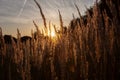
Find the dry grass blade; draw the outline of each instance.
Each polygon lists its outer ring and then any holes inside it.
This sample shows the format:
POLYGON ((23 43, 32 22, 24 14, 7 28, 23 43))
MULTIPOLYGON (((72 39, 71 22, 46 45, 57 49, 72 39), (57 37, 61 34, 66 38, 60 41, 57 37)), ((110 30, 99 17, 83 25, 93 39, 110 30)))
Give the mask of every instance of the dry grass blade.
POLYGON ((53 25, 55 32, 56 34, 57 32, 57 30, 55 25, 53 25))
POLYGON ((49 31, 51 35, 51 22, 49 20, 49 31))
POLYGON ((61 14, 59 10, 58 9, 59 14, 60 24, 60 28, 62 29, 60 29, 63 34, 63 22, 61 14))
POLYGON ((33 21, 34 26, 35 26, 38 33, 40 33, 40 31, 37 24, 36 25, 35 21, 33 21))
POLYGON ((73 19, 75 19, 74 13, 72 13, 73 19))
POLYGON ((0 36, 2 36, 2 30, 0 26, 0 36))
POLYGON ((78 12, 80 18, 82 19, 82 17, 79 9, 77 5, 75 4, 74 4, 78 12))
POLYGON ((21 35, 19 29, 17 27, 17 38, 20 39, 21 35))
POLYGON ((46 19, 44 15, 41 7, 39 3, 35 0, 34 0, 38 7, 40 11, 40 13, 42 17, 44 23, 44 27, 47 28, 47 26, 46 19))

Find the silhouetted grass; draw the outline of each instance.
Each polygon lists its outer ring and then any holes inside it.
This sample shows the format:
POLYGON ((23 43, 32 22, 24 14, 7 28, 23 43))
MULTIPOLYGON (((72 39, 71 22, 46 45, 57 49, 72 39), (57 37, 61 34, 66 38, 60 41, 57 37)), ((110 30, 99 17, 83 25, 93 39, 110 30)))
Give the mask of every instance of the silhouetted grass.
MULTIPOLYGON (((18 29, 17 32, 17 42, 14 41, 12 37, 11 38, 12 42, 9 44, 10 43, 5 43, 5 40, 2 33, 2 29, 0 27, 0 80, 118 80, 120 79, 119 74, 120 76, 120 22, 120 5, 119 0, 113 1, 115 0, 102 0, 102 2, 96 3, 91 9, 87 9, 86 14, 85 16, 81 16, 80 13, 78 6, 75 4, 77 10, 80 17, 81 18, 72 20, 70 24, 66 30, 64 30, 62 16, 59 10, 60 25, 61 29, 59 31, 54 24, 53 26, 57 37, 54 38, 44 35, 44 32, 38 28, 37 24, 33 21, 34 24, 37 32, 31 32, 32 39, 31 37, 31 39, 26 41, 27 42, 21 42, 21 35, 18 29)), ((41 16, 42 16, 45 28, 47 34, 47 30, 51 31, 51 23, 49 23, 49 29, 47 26, 46 20, 41 8, 37 1, 35 0, 35 2, 40 10, 41 16)))

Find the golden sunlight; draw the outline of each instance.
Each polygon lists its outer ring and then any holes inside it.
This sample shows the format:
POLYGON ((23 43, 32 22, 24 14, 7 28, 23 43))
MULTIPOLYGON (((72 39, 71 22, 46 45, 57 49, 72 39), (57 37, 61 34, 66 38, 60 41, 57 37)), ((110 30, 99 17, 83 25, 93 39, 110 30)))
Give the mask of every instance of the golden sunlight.
POLYGON ((48 36, 52 38, 55 38, 57 36, 55 32, 55 29, 52 27, 51 26, 48 30, 48 36))
POLYGON ((55 37, 55 32, 51 32, 51 37, 55 37))

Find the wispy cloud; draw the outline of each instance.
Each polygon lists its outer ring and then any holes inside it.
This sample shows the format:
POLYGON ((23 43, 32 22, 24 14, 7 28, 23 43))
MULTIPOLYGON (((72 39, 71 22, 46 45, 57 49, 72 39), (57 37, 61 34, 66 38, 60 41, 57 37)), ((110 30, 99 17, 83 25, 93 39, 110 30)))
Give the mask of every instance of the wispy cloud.
MULTIPOLYGON (((30 26, 30 23, 31 24, 32 24, 32 20, 38 20, 39 24, 42 24, 41 20, 41 16, 39 14, 39 10, 34 2, 34 0, 0 0, 0 27, 1 25, 4 26, 10 26, 14 27, 13 29, 17 27, 22 25, 23 27, 30 26)), ((92 5, 95 0, 37 0, 40 4, 47 19, 49 22, 49 20, 55 23, 56 23, 60 22, 57 20, 59 20, 58 13, 58 9, 60 10, 63 17, 63 19, 65 23, 65 24, 69 24, 68 23, 72 18, 72 13, 76 14, 75 15, 75 17, 79 17, 78 16, 77 12, 74 6, 74 4, 75 2, 78 6, 82 14, 84 14, 85 8, 85 4, 88 7, 92 5)), ((31 25, 32 26, 34 25, 31 25)))
POLYGON ((19 14, 17 16, 19 17, 23 11, 25 4, 26 6, 27 0, 25 0, 21 9, 20 10, 19 14))

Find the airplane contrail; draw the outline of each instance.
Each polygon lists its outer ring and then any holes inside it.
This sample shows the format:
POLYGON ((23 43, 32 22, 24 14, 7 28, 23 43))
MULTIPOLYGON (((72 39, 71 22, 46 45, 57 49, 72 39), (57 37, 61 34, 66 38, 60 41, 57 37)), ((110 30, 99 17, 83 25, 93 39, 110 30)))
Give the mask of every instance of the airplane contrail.
POLYGON ((16 16, 18 17, 22 14, 24 7, 26 4, 27 0, 24 0, 24 2, 22 8, 20 10, 18 15, 16 16))

